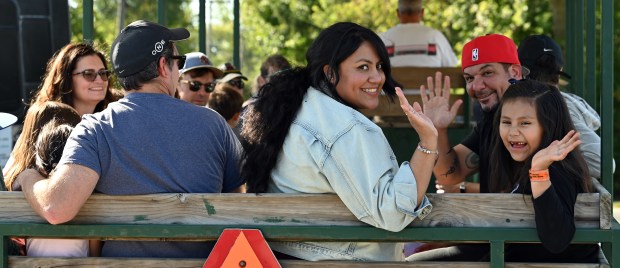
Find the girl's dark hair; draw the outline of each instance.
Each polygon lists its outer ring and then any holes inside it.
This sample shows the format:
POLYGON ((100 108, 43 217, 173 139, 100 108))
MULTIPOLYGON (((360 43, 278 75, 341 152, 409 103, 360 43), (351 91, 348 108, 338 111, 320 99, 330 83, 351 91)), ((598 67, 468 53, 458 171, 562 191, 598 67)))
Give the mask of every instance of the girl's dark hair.
POLYGON ((5 176, 5 184, 9 190, 13 189, 13 183, 18 175, 26 169, 34 166, 35 162, 35 154, 33 146, 37 140, 41 129, 49 122, 53 120, 61 124, 65 123, 75 126, 80 122, 81 118, 77 111, 70 106, 61 102, 47 101, 42 103, 36 102, 30 106, 25 117, 22 132, 17 141, 11 155, 14 159, 13 164, 9 166, 5 176))
MULTIPOLYGON (((490 192, 510 192, 518 182, 522 191, 530 186, 529 175, 533 154, 520 164, 515 162, 505 147, 499 134, 499 129, 503 104, 518 101, 530 102, 536 110, 536 114, 539 124, 543 129, 540 146, 534 150, 536 152, 547 147, 555 140, 560 140, 571 130, 575 130, 567 106, 561 93, 556 87, 533 80, 524 80, 511 85, 504 94, 493 121, 493 129, 496 134, 492 137, 492 150, 490 159, 494 160, 490 170, 490 192)), ((579 148, 575 148, 564 160, 556 163, 571 175, 563 179, 576 181, 570 182, 581 186, 584 192, 590 192, 592 187, 586 163, 579 148)))
MULTIPOLYGON (((46 71, 42 84, 32 99, 32 103, 37 102, 41 103, 48 101, 53 101, 65 103, 73 107, 74 103, 73 94, 73 74, 78 61, 83 57, 93 55, 98 57, 102 62, 105 69, 108 69, 108 64, 104 54, 93 46, 87 43, 70 43, 55 53, 50 59, 47 64, 46 71)), ((111 80, 108 80, 108 85, 104 99, 96 105, 94 112, 99 112, 106 108, 109 103, 117 100, 117 98, 110 89, 111 80)))
POLYGON ((34 147, 35 155, 35 167, 40 174, 45 177, 48 177, 60 160, 65 145, 75 125, 70 124, 60 124, 58 120, 53 119, 42 128, 34 147))
POLYGON ((272 77, 270 81, 258 90, 257 101, 247 107, 243 115, 243 123, 241 138, 245 151, 242 176, 247 179, 249 192, 262 192, 266 191, 270 177, 271 170, 275 167, 286 136, 293 121, 302 104, 303 97, 311 86, 342 103, 351 106, 340 98, 336 91, 336 86, 340 80, 339 65, 359 48, 363 42, 368 42, 373 46, 381 61, 386 80, 382 89, 389 96, 390 100, 394 99, 396 82, 392 78, 389 58, 383 42, 373 31, 351 22, 339 22, 322 31, 308 49, 306 54, 307 66, 283 71, 272 77), (330 77, 328 78, 324 71, 324 66, 328 66, 330 77))

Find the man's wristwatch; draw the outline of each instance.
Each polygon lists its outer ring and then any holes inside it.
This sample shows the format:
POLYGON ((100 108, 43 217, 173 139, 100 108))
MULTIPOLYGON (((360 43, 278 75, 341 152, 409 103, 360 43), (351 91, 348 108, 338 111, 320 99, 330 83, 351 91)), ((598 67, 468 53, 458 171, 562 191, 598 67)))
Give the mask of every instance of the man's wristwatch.
POLYGON ((460 193, 466 193, 466 182, 462 182, 459 186, 460 193))

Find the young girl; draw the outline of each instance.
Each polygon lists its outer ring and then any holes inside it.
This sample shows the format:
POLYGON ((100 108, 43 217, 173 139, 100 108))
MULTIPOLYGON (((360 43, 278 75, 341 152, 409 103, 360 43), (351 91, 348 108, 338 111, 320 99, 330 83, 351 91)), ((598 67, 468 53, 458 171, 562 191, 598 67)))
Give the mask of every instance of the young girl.
POLYGON ((585 262, 596 261, 598 245, 569 245, 575 232, 574 210, 577 194, 591 191, 591 181, 585 161, 578 147, 581 143, 579 133, 575 132, 567 107, 559 90, 555 87, 531 80, 525 80, 511 85, 504 94, 494 121, 495 133, 499 133, 499 137, 494 137, 491 159, 498 159, 491 163, 491 178, 495 178, 490 183, 491 192, 521 193, 532 195, 537 232, 542 244, 509 244, 506 248, 506 261, 538 261, 585 262))
MULTIPOLYGON (((52 119, 41 129, 34 146, 35 160, 34 168, 42 175, 47 177, 51 174, 62 156, 64 146, 75 124, 67 123, 63 123, 60 120, 52 119)), ((66 257, 76 257, 99 256, 100 248, 100 241, 92 240, 91 241, 80 239, 47 239, 33 238, 26 241, 27 256, 66 257)))

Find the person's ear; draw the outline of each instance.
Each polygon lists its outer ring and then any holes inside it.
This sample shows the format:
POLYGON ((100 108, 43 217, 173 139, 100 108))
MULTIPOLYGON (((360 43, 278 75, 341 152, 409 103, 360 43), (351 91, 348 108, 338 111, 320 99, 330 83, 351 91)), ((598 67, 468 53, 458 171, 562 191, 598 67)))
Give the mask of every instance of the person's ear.
POLYGON ((168 76, 171 70, 168 69, 167 62, 165 58, 164 57, 160 57, 158 61, 158 70, 159 76, 166 77, 168 76))
POLYGON ((323 71, 326 77, 329 81, 331 83, 335 85, 336 81, 335 73, 334 73, 333 69, 330 68, 329 65, 325 65, 323 68, 323 71))
POLYGON ((510 77, 515 79, 519 80, 523 78, 522 66, 514 64, 512 64, 508 69, 510 77))

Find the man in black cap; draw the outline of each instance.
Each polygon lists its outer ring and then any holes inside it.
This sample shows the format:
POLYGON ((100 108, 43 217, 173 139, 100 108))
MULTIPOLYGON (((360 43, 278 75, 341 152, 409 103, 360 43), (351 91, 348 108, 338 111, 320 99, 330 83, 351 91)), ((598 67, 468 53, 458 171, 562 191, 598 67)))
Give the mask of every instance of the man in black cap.
MULTIPOLYGON (((523 66, 527 67, 530 71, 528 78, 559 87, 561 77, 568 80, 572 77, 563 71, 563 60, 562 51, 559 45, 552 39, 545 35, 530 35, 521 42, 518 48, 519 59, 523 66)), ((582 142, 580 149, 588 165, 590 176, 600 178, 600 138, 595 132, 600 126, 600 117, 596 111, 584 100, 580 97, 574 94, 562 92, 571 116, 573 122, 582 142)))
MULTIPOLYGON (((179 66, 183 66, 184 56, 179 56, 174 42, 187 39, 190 33, 185 29, 170 29, 154 23, 145 21, 136 21, 127 26, 113 42, 111 50, 111 61, 119 81, 127 93, 125 98, 111 104, 102 112, 84 116, 81 122, 73 131, 66 145, 61 159, 54 173, 48 178, 41 177, 36 170, 28 169, 18 177, 26 197, 36 212, 54 225, 72 220, 93 191, 111 195, 129 195, 174 192, 194 192, 207 193, 243 191, 244 180, 240 179, 238 162, 242 147, 222 117, 214 111, 174 98, 179 78, 179 66)), ((206 258, 214 244, 205 242, 155 242, 133 241, 105 241, 101 256, 119 257, 206 258)))

